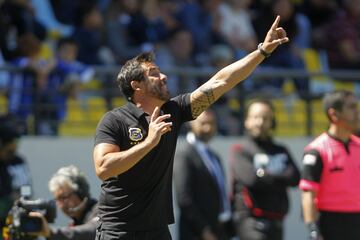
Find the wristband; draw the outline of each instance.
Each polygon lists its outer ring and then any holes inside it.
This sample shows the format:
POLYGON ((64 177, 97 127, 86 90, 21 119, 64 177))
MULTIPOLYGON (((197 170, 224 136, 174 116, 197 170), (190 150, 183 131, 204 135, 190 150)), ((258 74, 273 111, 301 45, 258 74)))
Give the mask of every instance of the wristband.
POLYGON ((307 228, 308 227, 310 240, 315 240, 319 239, 320 235, 320 233, 316 223, 315 222, 311 222, 307 224, 307 228))
POLYGON ((262 48, 263 44, 262 41, 260 44, 259 42, 258 49, 260 53, 261 54, 266 58, 270 56, 272 54, 267 52, 262 48))
POLYGON ((257 168, 256 174, 259 178, 264 177, 265 173, 265 170, 263 168, 259 168, 258 170, 257 168))

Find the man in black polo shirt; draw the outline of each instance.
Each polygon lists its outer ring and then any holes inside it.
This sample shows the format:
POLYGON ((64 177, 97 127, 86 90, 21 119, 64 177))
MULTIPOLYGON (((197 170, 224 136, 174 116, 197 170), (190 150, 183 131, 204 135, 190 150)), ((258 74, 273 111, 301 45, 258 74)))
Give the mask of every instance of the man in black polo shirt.
POLYGON ((256 50, 240 60, 224 68, 217 73, 208 81, 191 93, 184 94, 170 99, 166 84, 167 78, 154 63, 153 55, 149 53, 142 54, 126 62, 118 75, 117 81, 120 88, 128 100, 127 104, 106 113, 99 123, 96 131, 94 153, 93 153, 96 174, 103 181, 101 195, 99 201, 99 226, 97 232, 97 239, 107 240, 124 239, 146 239, 167 240, 171 238, 167 225, 174 222, 172 202, 172 183, 173 161, 177 138, 181 126, 184 122, 194 119, 198 116, 221 96, 247 77, 264 59, 282 43, 289 42, 284 29, 277 27, 281 17, 277 16, 264 41, 256 50))
POLYGON ((276 142, 272 135, 275 128, 275 117, 274 108, 271 102, 265 99, 255 99, 248 105, 246 113, 245 122, 246 136, 242 138, 241 144, 237 143, 232 146, 232 158, 233 198, 234 221, 236 225, 236 230, 241 240, 283 240, 283 223, 289 208, 288 190, 292 187, 297 186, 300 178, 300 173, 292 157, 286 147, 276 142))

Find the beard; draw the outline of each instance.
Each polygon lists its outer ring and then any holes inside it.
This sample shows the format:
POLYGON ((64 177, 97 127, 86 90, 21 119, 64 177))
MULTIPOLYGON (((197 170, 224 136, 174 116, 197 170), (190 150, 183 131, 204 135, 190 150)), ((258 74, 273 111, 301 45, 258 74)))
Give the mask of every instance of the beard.
POLYGON ((205 143, 208 143, 210 141, 214 134, 212 133, 202 133, 196 137, 201 141, 205 143))
POLYGON ((170 94, 168 90, 166 85, 164 84, 159 84, 157 85, 152 85, 148 90, 151 95, 152 96, 159 99, 164 101, 168 101, 170 98, 170 94))

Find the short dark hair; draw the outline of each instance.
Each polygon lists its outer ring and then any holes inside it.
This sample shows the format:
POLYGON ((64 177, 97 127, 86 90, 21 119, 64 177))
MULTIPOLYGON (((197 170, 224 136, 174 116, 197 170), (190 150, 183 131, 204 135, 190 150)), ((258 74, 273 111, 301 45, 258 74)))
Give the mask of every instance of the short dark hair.
POLYGON ((133 97, 134 91, 134 90, 131 85, 131 81, 137 81, 141 82, 141 81, 145 80, 145 74, 144 76, 145 69, 142 65, 145 63, 149 63, 154 62, 155 58, 155 56, 153 52, 144 52, 146 53, 142 53, 135 57, 127 61, 122 67, 117 77, 116 81, 118 86, 128 101, 129 100, 133 97))
POLYGON ((348 90, 335 90, 335 91, 325 94, 323 98, 323 107, 326 115, 331 122, 331 119, 328 113, 328 110, 331 108, 335 109, 337 111, 342 111, 343 107, 344 104, 347 97, 354 95, 354 93, 348 90))

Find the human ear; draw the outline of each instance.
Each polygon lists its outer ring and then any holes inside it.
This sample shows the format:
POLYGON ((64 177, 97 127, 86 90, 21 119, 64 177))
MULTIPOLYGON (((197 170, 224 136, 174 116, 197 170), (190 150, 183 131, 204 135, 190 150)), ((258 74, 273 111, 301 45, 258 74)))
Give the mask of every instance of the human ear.
POLYGON ((339 121, 340 117, 338 113, 334 108, 330 108, 329 110, 328 108, 328 113, 329 119, 332 121, 330 122, 335 122, 339 121))
POLYGON ((130 81, 132 82, 130 83, 133 90, 139 90, 140 88, 140 82, 133 80, 134 81, 130 81))

